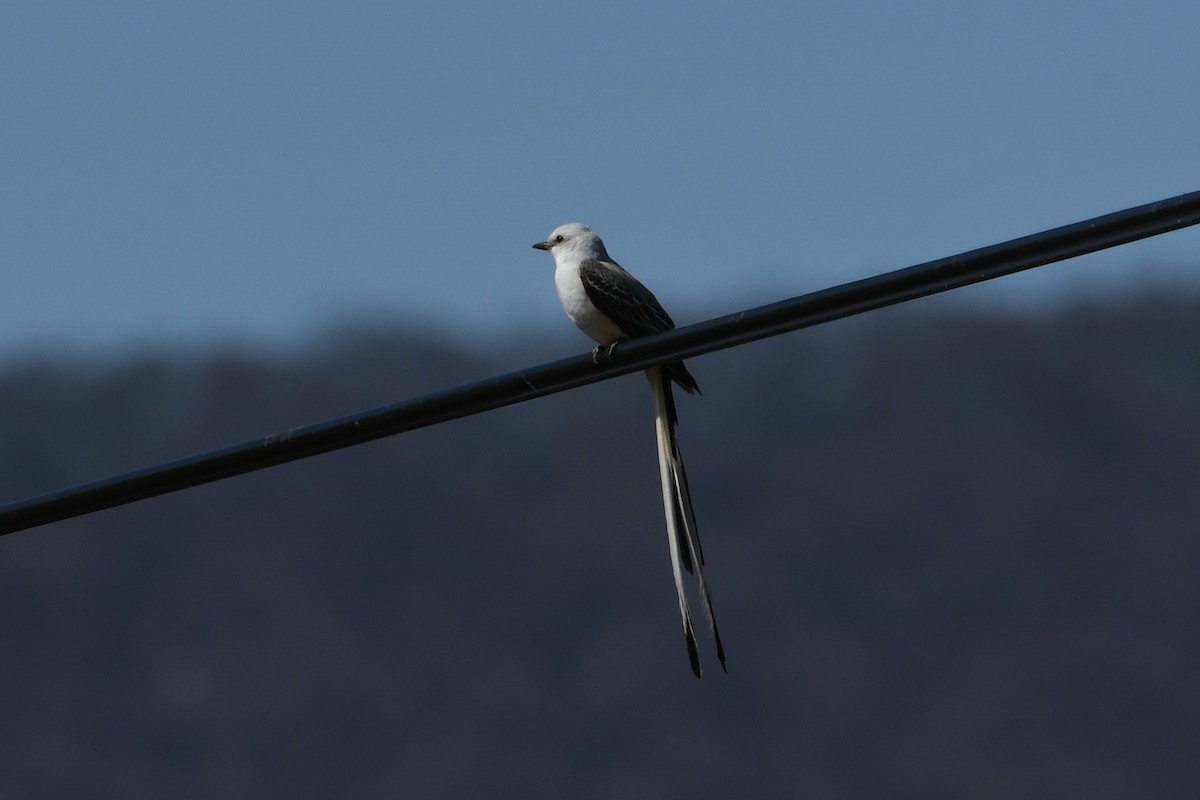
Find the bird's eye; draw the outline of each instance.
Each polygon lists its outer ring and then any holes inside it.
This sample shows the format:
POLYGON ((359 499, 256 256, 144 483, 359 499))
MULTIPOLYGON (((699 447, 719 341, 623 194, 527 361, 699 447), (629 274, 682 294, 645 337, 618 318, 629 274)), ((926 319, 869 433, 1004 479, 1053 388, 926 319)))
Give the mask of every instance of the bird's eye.
POLYGON ((558 243, 562 243, 564 240, 564 236, 560 234, 555 237, 555 242, 558 243))

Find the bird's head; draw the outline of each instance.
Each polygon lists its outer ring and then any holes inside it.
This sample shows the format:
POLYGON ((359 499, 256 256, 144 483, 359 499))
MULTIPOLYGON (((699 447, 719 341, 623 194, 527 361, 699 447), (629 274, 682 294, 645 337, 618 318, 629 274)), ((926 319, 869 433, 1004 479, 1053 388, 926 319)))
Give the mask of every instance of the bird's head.
POLYGON ((534 248, 550 252, 557 261, 569 257, 578 260, 610 260, 603 243, 600 238, 592 229, 580 223, 567 223, 556 228, 545 241, 534 244, 534 248))

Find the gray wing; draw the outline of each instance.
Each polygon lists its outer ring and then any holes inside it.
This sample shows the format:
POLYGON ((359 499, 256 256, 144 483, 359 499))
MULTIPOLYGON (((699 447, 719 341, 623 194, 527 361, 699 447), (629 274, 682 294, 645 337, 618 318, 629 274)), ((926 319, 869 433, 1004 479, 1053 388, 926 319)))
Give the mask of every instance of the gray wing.
POLYGON ((636 279, 615 262, 589 260, 581 263, 579 273, 587 294, 593 305, 616 323, 630 339, 674 329, 675 324, 652 293, 636 279))
MULTIPOLYGON (((642 284, 616 262, 590 260, 580 263, 579 275, 588 296, 594 306, 615 323, 628 338, 637 338, 674 329, 675 324, 654 295, 642 284)), ((689 393, 699 393, 698 384, 682 362, 665 365, 671 379, 689 393)), ((676 420, 672 401, 670 411, 671 420, 676 420)))

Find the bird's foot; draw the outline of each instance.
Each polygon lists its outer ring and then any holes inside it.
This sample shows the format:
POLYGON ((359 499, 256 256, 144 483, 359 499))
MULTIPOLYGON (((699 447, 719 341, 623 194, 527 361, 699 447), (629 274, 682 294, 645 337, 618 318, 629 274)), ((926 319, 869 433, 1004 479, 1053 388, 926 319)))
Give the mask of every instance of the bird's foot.
POLYGON ((593 350, 592 359, 594 364, 599 365, 604 361, 611 361, 614 352, 618 342, 614 341, 606 345, 597 345, 593 350))

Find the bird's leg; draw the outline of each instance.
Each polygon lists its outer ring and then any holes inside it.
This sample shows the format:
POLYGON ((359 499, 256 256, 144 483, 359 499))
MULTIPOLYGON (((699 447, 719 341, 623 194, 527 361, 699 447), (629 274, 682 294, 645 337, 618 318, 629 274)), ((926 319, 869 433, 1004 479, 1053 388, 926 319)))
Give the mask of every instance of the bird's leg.
POLYGON ((593 349, 592 359, 595 364, 600 366, 603 352, 603 361, 611 361, 613 354, 619 341, 614 341, 610 343, 598 345, 593 349))

